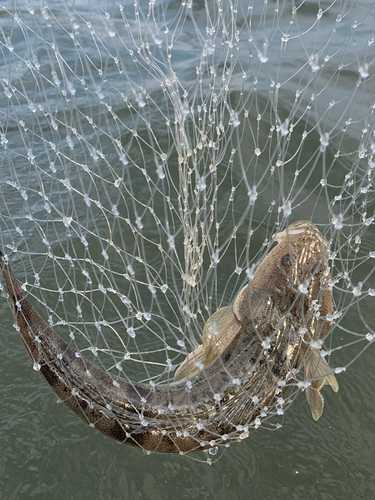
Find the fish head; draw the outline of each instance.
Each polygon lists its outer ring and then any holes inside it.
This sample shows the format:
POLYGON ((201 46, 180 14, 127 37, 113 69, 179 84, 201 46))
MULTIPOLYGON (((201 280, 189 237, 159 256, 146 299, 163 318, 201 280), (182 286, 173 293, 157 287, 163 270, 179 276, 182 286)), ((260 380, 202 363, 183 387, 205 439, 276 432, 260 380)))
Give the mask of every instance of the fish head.
POLYGON ((290 225, 283 231, 278 233, 275 237, 277 244, 266 256, 256 270, 250 286, 251 290, 249 294, 251 301, 248 308, 256 323, 276 309, 281 315, 291 314, 299 317, 300 321, 304 318, 311 335, 315 338, 321 338, 326 334, 329 324, 316 319, 332 313, 332 290, 328 283, 330 279, 330 275, 328 263, 328 245, 327 241, 317 227, 309 221, 300 221, 290 225))
POLYGON ((279 243, 272 252, 278 261, 278 268, 286 277, 288 284, 296 287, 300 287, 302 293, 304 293, 303 284, 310 288, 316 288, 316 283, 320 283, 322 276, 328 276, 329 272, 328 266, 327 241, 317 227, 309 221, 300 221, 290 225, 283 231, 277 234, 274 239, 279 243))
POLYGON ((319 316, 332 314, 332 288, 329 284, 331 277, 328 260, 328 242, 316 226, 308 221, 300 221, 290 225, 283 231, 277 234, 275 238, 278 243, 276 248, 279 259, 279 269, 281 273, 285 272, 286 285, 288 289, 292 289, 304 302, 306 306, 315 307, 315 311, 319 309, 319 316))

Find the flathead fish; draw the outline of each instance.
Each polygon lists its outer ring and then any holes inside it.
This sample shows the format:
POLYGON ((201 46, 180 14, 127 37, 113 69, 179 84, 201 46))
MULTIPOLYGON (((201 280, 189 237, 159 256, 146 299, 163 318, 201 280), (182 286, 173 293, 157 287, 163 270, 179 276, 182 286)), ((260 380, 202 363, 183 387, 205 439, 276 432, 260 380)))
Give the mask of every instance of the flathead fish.
POLYGON ((327 264, 327 241, 311 222, 301 221, 291 225, 275 237, 277 244, 265 257, 256 269, 252 280, 240 291, 232 305, 219 309, 206 322, 202 335, 202 345, 187 356, 176 372, 174 382, 167 384, 142 384, 114 376, 87 360, 82 354, 67 343, 49 326, 25 297, 25 293, 9 267, 7 259, 1 254, 0 263, 12 305, 17 327, 26 350, 33 363, 61 401, 82 419, 96 429, 118 441, 141 447, 148 451, 181 453, 210 448, 218 444, 245 437, 254 420, 264 419, 291 383, 296 383, 296 374, 304 370, 307 400, 315 421, 322 415, 324 400, 320 390, 328 383, 337 392, 338 385, 335 377, 319 350, 319 341, 325 338, 331 325, 329 318, 333 310, 332 290, 328 283, 330 276, 327 264))

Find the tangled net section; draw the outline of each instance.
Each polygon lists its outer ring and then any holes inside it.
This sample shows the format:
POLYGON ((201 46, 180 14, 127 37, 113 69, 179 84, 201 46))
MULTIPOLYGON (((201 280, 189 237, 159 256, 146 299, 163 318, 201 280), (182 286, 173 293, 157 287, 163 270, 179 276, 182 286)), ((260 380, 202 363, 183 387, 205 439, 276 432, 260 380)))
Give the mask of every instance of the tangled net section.
MULTIPOLYGON (((336 375, 348 368, 375 339, 373 310, 375 293, 375 227, 374 223, 375 119, 374 82, 375 54, 375 9, 372 1, 293 2, 225 1, 89 1, 14 1, 0 4, 0 77, 3 90, 0 99, 0 201, 1 247, 29 302, 64 341, 113 379, 153 386, 172 385, 179 365, 201 345, 205 323, 221 308, 233 306, 241 289, 250 283, 264 257, 273 247, 275 235, 302 218, 314 222, 326 240, 327 283, 333 290, 334 308, 327 319, 332 326, 314 345, 336 375)), ((268 407, 223 437, 219 435, 206 445, 214 456, 219 446, 247 437, 253 427, 279 428, 284 413, 298 394, 309 386, 301 363, 293 368, 286 393, 276 384, 274 397, 268 407)), ((178 437, 193 432, 173 423, 178 437)), ((140 411, 138 433, 148 424, 140 411)), ((206 425, 198 417, 194 423, 199 432, 206 425)))

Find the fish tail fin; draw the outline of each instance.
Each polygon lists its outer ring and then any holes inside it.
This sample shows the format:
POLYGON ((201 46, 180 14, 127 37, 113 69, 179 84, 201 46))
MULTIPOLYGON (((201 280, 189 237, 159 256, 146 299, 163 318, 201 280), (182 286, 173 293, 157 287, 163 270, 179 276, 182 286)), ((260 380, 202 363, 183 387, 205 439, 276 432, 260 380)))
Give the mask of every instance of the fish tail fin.
POLYGON ((4 254, 0 250, 0 269, 2 270, 5 281, 6 282, 7 290, 15 306, 17 302, 21 301, 24 297, 23 291, 20 285, 13 274, 8 264, 6 263, 4 254))

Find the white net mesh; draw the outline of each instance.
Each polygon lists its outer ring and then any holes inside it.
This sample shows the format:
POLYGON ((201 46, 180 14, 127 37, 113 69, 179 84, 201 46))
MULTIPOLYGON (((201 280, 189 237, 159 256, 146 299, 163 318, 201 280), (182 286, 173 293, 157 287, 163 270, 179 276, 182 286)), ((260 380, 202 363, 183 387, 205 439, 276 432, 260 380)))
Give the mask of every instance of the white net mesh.
MULTIPOLYGON (((247 284, 273 244, 273 236, 296 220, 311 220, 325 236, 335 305, 328 319, 333 325, 318 346, 336 374, 347 369, 374 340, 375 253, 374 198, 375 140, 374 63, 374 6, 372 0, 307 3, 246 1, 184 2, 48 1, 30 1, 1 4, 0 77, 4 92, 0 100, 1 130, 0 197, 1 247, 24 293, 45 321, 74 349, 108 374, 110 382, 145 383, 152 389, 172 383, 178 365, 201 344, 204 324, 220 307, 232 307, 240 290, 247 284)), ((285 409, 310 382, 300 365, 294 373, 286 397, 273 399, 270 408, 208 442, 198 436, 207 422, 195 416, 194 424, 171 424, 178 439, 189 438, 196 428, 196 449, 215 447, 247 436, 253 426, 279 426, 285 409)), ((120 426, 133 437, 152 427, 142 410, 137 409, 138 425, 128 430, 121 419, 120 426)), ((102 409, 103 419, 113 416, 110 407, 102 409)), ((165 424, 154 422, 156 430, 165 424)), ((173 451, 185 451, 179 444, 173 451)))

